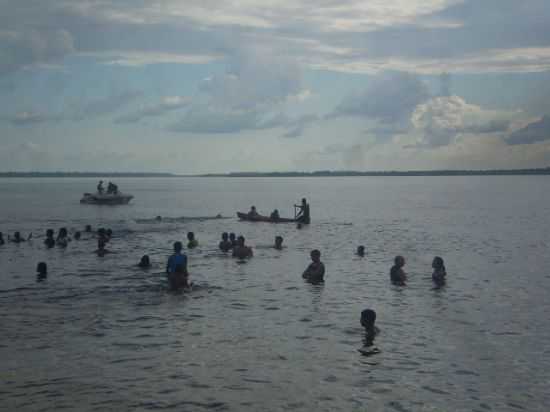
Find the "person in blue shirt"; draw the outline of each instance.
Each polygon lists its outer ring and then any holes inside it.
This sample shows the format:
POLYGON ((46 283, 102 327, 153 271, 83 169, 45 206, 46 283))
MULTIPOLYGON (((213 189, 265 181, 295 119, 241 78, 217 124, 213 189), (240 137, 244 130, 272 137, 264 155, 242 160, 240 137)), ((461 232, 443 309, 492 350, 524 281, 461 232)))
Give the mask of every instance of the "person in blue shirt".
POLYGON ((187 257, 182 251, 183 246, 181 242, 178 241, 174 243, 174 254, 171 255, 168 260, 166 270, 171 290, 177 290, 181 288, 189 288, 188 277, 189 275, 187 269, 187 257))

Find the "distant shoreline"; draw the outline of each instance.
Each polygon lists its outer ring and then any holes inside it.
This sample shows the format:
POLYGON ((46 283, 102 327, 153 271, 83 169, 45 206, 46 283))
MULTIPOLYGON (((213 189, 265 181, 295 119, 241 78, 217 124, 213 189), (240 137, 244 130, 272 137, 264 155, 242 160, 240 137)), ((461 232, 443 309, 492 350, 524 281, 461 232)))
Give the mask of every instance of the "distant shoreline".
POLYGON ((403 171, 330 171, 298 172, 242 172, 216 173, 188 175, 169 173, 125 172, 112 173, 96 172, 0 172, 0 178, 69 178, 73 177, 88 178, 123 178, 127 177, 140 178, 166 178, 189 177, 227 177, 231 178, 248 177, 363 177, 395 177, 418 176, 489 176, 550 175, 550 167, 545 168, 527 169, 464 170, 437 170, 403 171))

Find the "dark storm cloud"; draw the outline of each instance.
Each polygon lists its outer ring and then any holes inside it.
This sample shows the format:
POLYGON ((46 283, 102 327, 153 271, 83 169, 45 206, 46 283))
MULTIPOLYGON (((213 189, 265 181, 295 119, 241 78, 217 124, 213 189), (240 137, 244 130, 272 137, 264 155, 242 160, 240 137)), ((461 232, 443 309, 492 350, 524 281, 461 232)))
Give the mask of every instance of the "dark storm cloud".
POLYGON ((380 122, 390 124, 408 122, 411 115, 417 105, 427 100, 430 96, 427 87, 417 76, 405 73, 394 73, 378 76, 366 90, 347 97, 338 105, 333 113, 328 117, 349 116, 361 116, 380 121, 380 122))
POLYGON ((506 142, 510 145, 518 145, 531 144, 540 142, 550 140, 550 116, 547 115, 538 121, 533 122, 522 128, 512 133, 506 138, 506 142))

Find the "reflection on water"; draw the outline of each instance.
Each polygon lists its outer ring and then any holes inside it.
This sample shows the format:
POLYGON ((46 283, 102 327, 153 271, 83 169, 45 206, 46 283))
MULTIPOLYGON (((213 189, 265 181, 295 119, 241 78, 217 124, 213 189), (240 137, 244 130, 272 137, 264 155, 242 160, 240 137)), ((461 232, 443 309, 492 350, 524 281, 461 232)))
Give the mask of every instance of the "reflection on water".
POLYGON ((26 244, 0 246, 0 352, 3 362, 0 407, 7 410, 183 410, 458 411, 518 410, 545 411, 550 401, 548 393, 550 323, 548 234, 544 227, 550 206, 550 183, 537 177, 471 177, 465 178, 235 179, 121 179, 120 187, 136 196, 133 205, 114 209, 78 205, 79 194, 94 181, 84 179, 0 180, 0 232, 34 232, 34 240, 26 244), (155 216, 229 216, 253 203, 263 210, 281 209, 306 195, 312 205, 313 224, 298 231, 293 225, 252 224, 231 219, 177 219, 158 223, 155 216), (190 272, 194 287, 191 293, 168 293, 164 266, 174 240, 184 240, 186 231, 196 232, 201 246, 189 252, 190 272), (65 249, 46 249, 42 243, 46 228, 65 226, 81 230, 88 224, 113 228, 112 253, 101 258, 95 255, 96 239, 86 234, 65 249), (244 234, 250 245, 267 245, 278 235, 284 236, 285 250, 257 248, 255 257, 242 264, 216 249, 222 231, 244 234), (380 332, 375 341, 381 353, 365 357, 357 351, 363 344, 364 331, 358 321, 364 308, 375 308, 380 332), (326 270, 324 286, 307 284, 301 277, 313 248, 321 249, 326 270), (407 257, 408 287, 391 286, 388 271, 397 253, 407 257), (435 289, 431 279, 431 261, 435 255, 444 256, 448 274, 447 285, 435 289), (34 270, 38 261, 48 262, 48 277, 38 281, 34 270), (153 267, 146 270, 136 267, 142 254, 149 254, 153 267), (366 245, 366 258, 359 259, 354 256, 358 244, 366 245), (540 184, 541 190, 529 190, 529 184, 540 184))

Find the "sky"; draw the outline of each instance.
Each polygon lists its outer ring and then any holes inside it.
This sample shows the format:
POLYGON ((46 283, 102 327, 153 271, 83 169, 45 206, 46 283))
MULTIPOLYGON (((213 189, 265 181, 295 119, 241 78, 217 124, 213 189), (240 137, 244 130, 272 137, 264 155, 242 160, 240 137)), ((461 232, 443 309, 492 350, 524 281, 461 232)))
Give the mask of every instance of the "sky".
POLYGON ((0 0, 0 171, 59 171, 213 173, 252 171, 500 169, 550 167, 550 2, 546 0, 69 0, 0 0))

